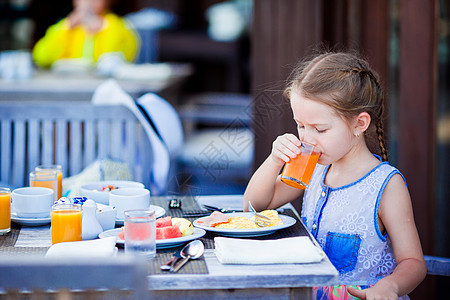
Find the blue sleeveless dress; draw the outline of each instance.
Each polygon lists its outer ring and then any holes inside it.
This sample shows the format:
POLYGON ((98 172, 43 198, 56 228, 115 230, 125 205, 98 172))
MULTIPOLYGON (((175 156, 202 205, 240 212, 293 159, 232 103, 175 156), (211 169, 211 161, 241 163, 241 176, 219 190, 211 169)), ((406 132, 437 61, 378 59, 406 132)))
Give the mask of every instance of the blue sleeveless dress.
POLYGON ((339 284, 344 285, 354 285, 365 288, 375 284, 382 278, 392 273, 396 266, 393 250, 388 235, 380 232, 378 224, 378 210, 381 197, 386 186, 393 175, 399 174, 403 177, 397 169, 391 166, 386 162, 382 162, 357 181, 337 188, 332 188, 324 184, 324 180, 330 166, 317 165, 309 185, 303 197, 302 220, 324 250, 330 260, 339 272, 339 284))

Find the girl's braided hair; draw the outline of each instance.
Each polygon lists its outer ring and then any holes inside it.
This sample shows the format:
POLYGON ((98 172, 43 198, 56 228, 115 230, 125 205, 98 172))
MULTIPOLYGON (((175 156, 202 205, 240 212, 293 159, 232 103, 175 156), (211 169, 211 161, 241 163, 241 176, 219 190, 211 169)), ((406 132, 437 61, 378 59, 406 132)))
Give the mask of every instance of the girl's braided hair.
POLYGON ((384 139, 383 124, 384 94, 379 81, 379 76, 369 65, 367 61, 355 54, 339 52, 340 53, 327 52, 300 64, 293 72, 287 87, 283 94, 290 100, 290 95, 293 90, 301 91, 303 95, 309 99, 319 101, 332 107, 343 117, 348 121, 362 112, 367 112, 370 116, 372 121, 370 127, 374 124, 383 162, 388 160, 384 139))

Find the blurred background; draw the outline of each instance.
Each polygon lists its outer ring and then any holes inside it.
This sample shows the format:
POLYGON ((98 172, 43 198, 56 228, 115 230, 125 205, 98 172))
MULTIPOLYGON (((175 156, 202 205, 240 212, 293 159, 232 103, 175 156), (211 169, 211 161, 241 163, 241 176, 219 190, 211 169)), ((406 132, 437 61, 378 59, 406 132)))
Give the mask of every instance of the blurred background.
MULTIPOLYGON (((450 210, 449 195, 450 105, 449 32, 450 0, 323 0, 319 1, 299 0, 247 0, 225 1, 202 0, 112 0, 112 8, 118 15, 127 17, 137 28, 142 40, 142 49, 136 62, 140 64, 161 62, 188 63, 193 70, 173 93, 161 93, 177 110, 183 122, 187 140, 199 138, 196 134, 205 130, 216 135, 226 135, 230 143, 233 134, 234 147, 223 148, 214 155, 233 156, 234 164, 227 164, 211 173, 192 159, 204 149, 193 148, 194 154, 188 154, 179 162, 185 171, 183 179, 187 188, 203 194, 242 193, 251 174, 269 154, 273 139, 285 132, 296 132, 288 102, 281 96, 285 81, 297 61, 312 53, 324 48, 343 49, 356 49, 362 52, 381 76, 386 92, 386 110, 385 133, 389 146, 389 159, 405 176, 411 193, 416 221, 425 254, 450 257, 449 218, 450 210)), ((37 40, 43 36, 48 27, 67 15, 72 7, 72 0, 0 0, 0 51, 20 50, 29 52, 37 40)), ((412 299, 439 299, 444 297, 444 289, 449 282, 447 278, 428 276, 423 284, 411 295, 412 299)), ((209 139, 206 133, 201 138, 209 139)))

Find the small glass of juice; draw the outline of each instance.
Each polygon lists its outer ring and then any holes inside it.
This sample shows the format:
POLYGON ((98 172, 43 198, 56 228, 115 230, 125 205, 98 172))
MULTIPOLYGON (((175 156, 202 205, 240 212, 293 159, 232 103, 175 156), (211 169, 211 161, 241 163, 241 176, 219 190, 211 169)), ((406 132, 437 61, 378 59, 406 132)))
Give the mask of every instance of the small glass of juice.
POLYGON ((36 171, 30 172, 29 179, 30 177, 30 187, 43 187, 52 189, 54 192, 54 201, 58 201, 58 184, 57 180, 58 176, 56 171, 48 170, 44 170, 46 171, 36 171))
POLYGON ((281 181, 288 185, 299 189, 303 189, 307 188, 317 163, 320 156, 319 148, 303 141, 300 147, 300 153, 296 157, 292 159, 287 163, 285 165, 281 175, 281 181))
POLYGON ((63 193, 62 186, 63 173, 62 172, 62 166, 60 165, 40 165, 35 168, 35 172, 42 172, 55 171, 57 174, 57 193, 55 190, 55 192, 57 195, 57 199, 59 199, 61 198, 63 193))
POLYGON ((125 253, 142 255, 148 258, 154 258, 156 254, 156 238, 155 211, 142 209, 137 209, 135 210, 128 210, 124 212, 125 242, 125 253))
POLYGON ((64 204, 58 203, 52 206, 51 215, 51 222, 52 244, 63 242, 76 241, 82 241, 82 207, 80 204, 62 203, 64 204))
POLYGON ((4 235, 10 232, 11 224, 11 189, 7 188, 0 187, 0 235, 4 235))

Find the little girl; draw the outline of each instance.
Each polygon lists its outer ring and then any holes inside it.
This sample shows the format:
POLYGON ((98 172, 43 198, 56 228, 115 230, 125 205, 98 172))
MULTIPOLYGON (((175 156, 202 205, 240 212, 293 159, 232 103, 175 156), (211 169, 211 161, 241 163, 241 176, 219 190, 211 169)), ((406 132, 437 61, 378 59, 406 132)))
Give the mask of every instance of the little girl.
POLYGON ((256 210, 275 209, 303 195, 302 219, 339 272, 340 287, 314 287, 314 299, 352 299, 356 297, 363 299, 396 299, 411 292, 426 276, 426 268, 416 227, 414 221, 410 196, 403 177, 398 170, 388 164, 382 129, 383 93, 376 73, 371 69, 366 61, 353 54, 345 53, 325 53, 303 64, 294 71, 292 79, 284 93, 290 102, 299 137, 288 133, 280 136, 274 141, 271 154, 252 176, 244 195, 244 211, 250 201, 256 210), (281 182, 279 174, 284 164, 299 154, 299 147, 303 141, 314 145, 320 149, 321 154, 308 188, 304 190, 293 188, 281 182), (366 138, 372 130, 376 131, 381 152, 381 158, 371 153, 366 143, 366 138))

